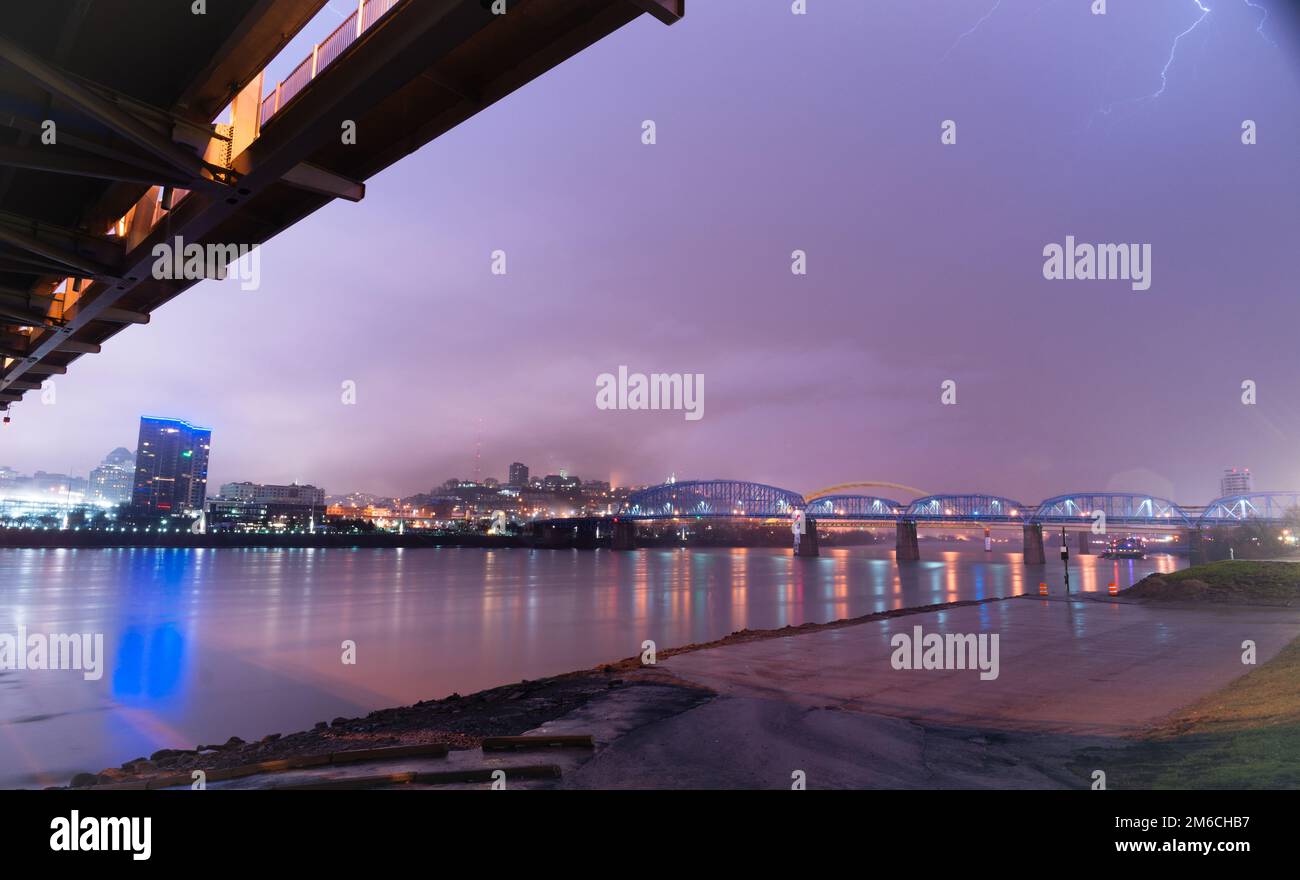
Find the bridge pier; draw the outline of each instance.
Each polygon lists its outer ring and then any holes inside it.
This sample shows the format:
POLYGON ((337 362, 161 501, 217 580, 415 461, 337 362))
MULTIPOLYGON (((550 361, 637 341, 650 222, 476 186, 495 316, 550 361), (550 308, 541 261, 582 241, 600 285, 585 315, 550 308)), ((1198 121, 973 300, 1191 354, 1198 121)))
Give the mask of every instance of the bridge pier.
POLYGON ((1208 550, 1203 540, 1203 534, 1199 528, 1188 529, 1184 534, 1189 553, 1189 560, 1192 565, 1206 564, 1210 561, 1208 550))
POLYGON ((583 519, 578 521, 574 534, 573 545, 575 549, 594 550, 598 545, 600 538, 600 521, 590 519, 583 519))
POLYGON ((805 533, 800 537, 796 555, 802 557, 819 557, 819 550, 816 520, 811 518, 805 518, 805 533))
POLYGON ((636 524, 634 520, 617 519, 612 522, 611 548, 615 550, 636 550, 636 524))
POLYGON ((1043 542, 1042 525, 1034 523, 1035 524, 1024 524, 1023 528, 1024 548, 1023 565, 1044 565, 1046 560, 1043 542))
POLYGON ((1091 542, 1091 534, 1090 530, 1085 530, 1077 533, 1077 555, 1092 555, 1091 542))
POLYGON ((896 525, 896 561, 900 562, 907 561, 919 561, 920 557, 917 535, 917 525, 915 521, 907 520, 899 520, 896 525))
POLYGON ((556 523, 540 522, 532 525, 533 538, 536 546, 551 549, 572 546, 575 530, 569 526, 562 526, 556 523))

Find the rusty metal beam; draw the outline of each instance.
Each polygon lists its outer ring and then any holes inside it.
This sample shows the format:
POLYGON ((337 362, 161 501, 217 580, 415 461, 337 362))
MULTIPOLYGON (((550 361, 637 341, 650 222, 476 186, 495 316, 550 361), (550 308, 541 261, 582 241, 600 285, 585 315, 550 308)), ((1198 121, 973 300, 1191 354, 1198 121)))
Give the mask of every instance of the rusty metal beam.
POLYGON ((49 328, 58 326, 57 322, 53 321, 48 314, 42 312, 34 311, 10 304, 6 301, 0 301, 0 318, 10 322, 16 322, 18 326, 25 326, 49 328))
POLYGON ((25 252, 72 269, 64 274, 112 278, 119 277, 123 247, 121 243, 107 237, 69 229, 7 212, 0 212, 0 240, 25 252))
POLYGON ((151 125, 125 109, 116 101, 110 100, 84 84, 76 77, 47 63, 0 34, 0 58, 51 92, 73 103, 84 112, 163 161, 193 178, 202 177, 206 166, 201 159, 170 138, 163 136, 151 125))
POLYGON ((26 367, 25 373, 36 375, 67 374, 67 366, 44 363, 37 364, 31 364, 26 367))
POLYGON ((0 272, 8 272, 33 275, 53 275, 66 276, 76 273, 70 273, 66 265, 25 253, 0 252, 0 272))
POLYGON ((130 165, 120 161, 97 156, 80 154, 54 147, 46 146, 37 148, 0 145, 0 166, 9 166, 92 178, 157 185, 188 187, 199 183, 171 169, 167 171, 130 165))
POLYGON ((626 0, 634 6, 642 10, 667 25, 671 25, 682 19, 685 14, 685 0, 626 0))
POLYGON ((150 315, 146 313, 113 307, 107 307, 100 310, 96 315, 94 320, 116 323, 129 324, 147 324, 150 320, 150 315))
POLYGON ((365 184, 334 173, 318 166, 304 162, 297 165, 284 175, 282 179, 293 186, 323 195, 355 202, 362 200, 365 193, 365 184))
POLYGON ((42 307, 47 308, 57 300, 54 296, 46 295, 0 285, 0 303, 20 304, 26 307, 42 307))

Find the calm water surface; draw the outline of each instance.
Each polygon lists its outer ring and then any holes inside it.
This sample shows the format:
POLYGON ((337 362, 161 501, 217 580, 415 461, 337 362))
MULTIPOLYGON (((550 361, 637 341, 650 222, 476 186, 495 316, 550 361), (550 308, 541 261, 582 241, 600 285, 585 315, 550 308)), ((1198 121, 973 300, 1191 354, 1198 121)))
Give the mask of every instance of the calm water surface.
MULTIPOLYGON (((634 553, 466 549, 154 549, 0 550, 0 632, 104 633, 106 660, 102 680, 87 682, 79 671, 0 671, 0 787, 65 784, 74 772, 99 770, 157 750, 306 729, 318 721, 579 669, 639 653, 642 640, 652 639, 662 648, 714 639, 737 630, 830 621, 894 608, 1033 592, 1044 579, 1060 590, 1061 563, 1026 570, 1017 554, 922 543, 923 562, 896 565, 888 545, 826 549, 819 559, 793 559, 785 549, 645 549, 634 553), (343 640, 357 643, 357 665, 341 663, 343 640)), ((1124 588, 1152 572, 1184 567, 1182 558, 1159 556, 1139 561, 1072 558, 1071 587, 1103 594, 1112 580, 1124 588)))

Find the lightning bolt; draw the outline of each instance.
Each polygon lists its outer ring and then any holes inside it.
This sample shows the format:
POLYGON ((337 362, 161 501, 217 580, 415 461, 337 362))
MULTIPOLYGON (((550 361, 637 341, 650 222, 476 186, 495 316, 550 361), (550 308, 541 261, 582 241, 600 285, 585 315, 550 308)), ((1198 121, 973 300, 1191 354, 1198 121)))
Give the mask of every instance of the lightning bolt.
POLYGON ((1259 10, 1263 13, 1258 26, 1256 30, 1263 39, 1276 49, 1278 44, 1265 33, 1264 28, 1269 16, 1269 10, 1265 7, 1249 0, 1244 0, 1246 6, 1259 10))
POLYGON ((1202 0, 1192 0, 1200 12, 1199 17, 1187 28, 1176 36, 1171 47, 1169 56, 1160 73, 1161 84, 1158 90, 1151 94, 1144 97, 1132 98, 1110 103, 1094 112, 1089 119, 1087 129, 1091 130, 1093 122, 1098 114, 1109 116, 1116 106, 1131 104, 1157 99, 1166 91, 1168 83, 1168 74, 1176 59, 1178 46, 1183 39, 1194 31, 1211 14, 1211 9, 1205 6, 1202 0))
POLYGON ((983 24, 986 21, 995 13, 1002 3, 1002 0, 996 0, 993 6, 967 31, 959 36, 940 59, 940 63, 943 63, 947 58, 957 47, 962 42, 968 37, 976 33, 983 24))
MULTIPOLYGON (((1177 60, 1178 49, 1183 40, 1197 30, 1213 11, 1201 0, 1191 0, 1199 12, 1198 17, 1184 30, 1174 37, 1168 57, 1160 71, 1160 87, 1148 96, 1113 102, 1094 112, 1093 118, 1098 114, 1109 115, 1115 107, 1125 104, 1138 103, 1160 98, 1166 92, 1169 82, 1169 74, 1177 60)), ((944 62, 967 38, 975 34, 1001 7, 1003 0, 995 0, 992 6, 966 31, 960 34, 940 59, 940 63, 944 62)), ((1252 0, 1243 0, 1245 5, 1262 13, 1256 30, 1260 37, 1276 48, 1277 44, 1264 30, 1270 14, 1266 7, 1252 0)), ((1038 8, 1039 12, 1058 0, 1045 0, 1038 8)), ((1090 118, 1087 128, 1091 129, 1093 119, 1090 118)))
POLYGON ((1172 45, 1169 57, 1161 72, 1161 86, 1156 92, 1148 97, 1153 98, 1158 98, 1165 92, 1168 82, 1168 72, 1175 60, 1178 46, 1182 39, 1190 34, 1209 16, 1211 9, 1205 6, 1201 0, 1192 0, 1201 12, 1201 14, 1194 23, 1176 37, 1172 45))

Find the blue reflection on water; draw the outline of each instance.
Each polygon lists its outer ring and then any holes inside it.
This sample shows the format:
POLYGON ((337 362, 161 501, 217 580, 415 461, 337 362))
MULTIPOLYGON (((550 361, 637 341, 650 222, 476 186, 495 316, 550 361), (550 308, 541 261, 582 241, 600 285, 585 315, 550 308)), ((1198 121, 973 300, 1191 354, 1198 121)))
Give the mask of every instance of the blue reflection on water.
POLYGON ((125 704, 141 705, 177 694, 183 683, 187 640, 178 625, 186 584, 196 581, 203 568, 202 555, 182 550, 139 552, 131 550, 127 563, 130 598, 119 606, 120 629, 117 657, 112 678, 112 696, 125 704))
POLYGON ((115 699, 126 704, 142 704, 174 694, 181 683, 185 657, 185 639, 174 623, 166 623, 150 629, 132 626, 123 631, 114 668, 112 694, 115 699))

